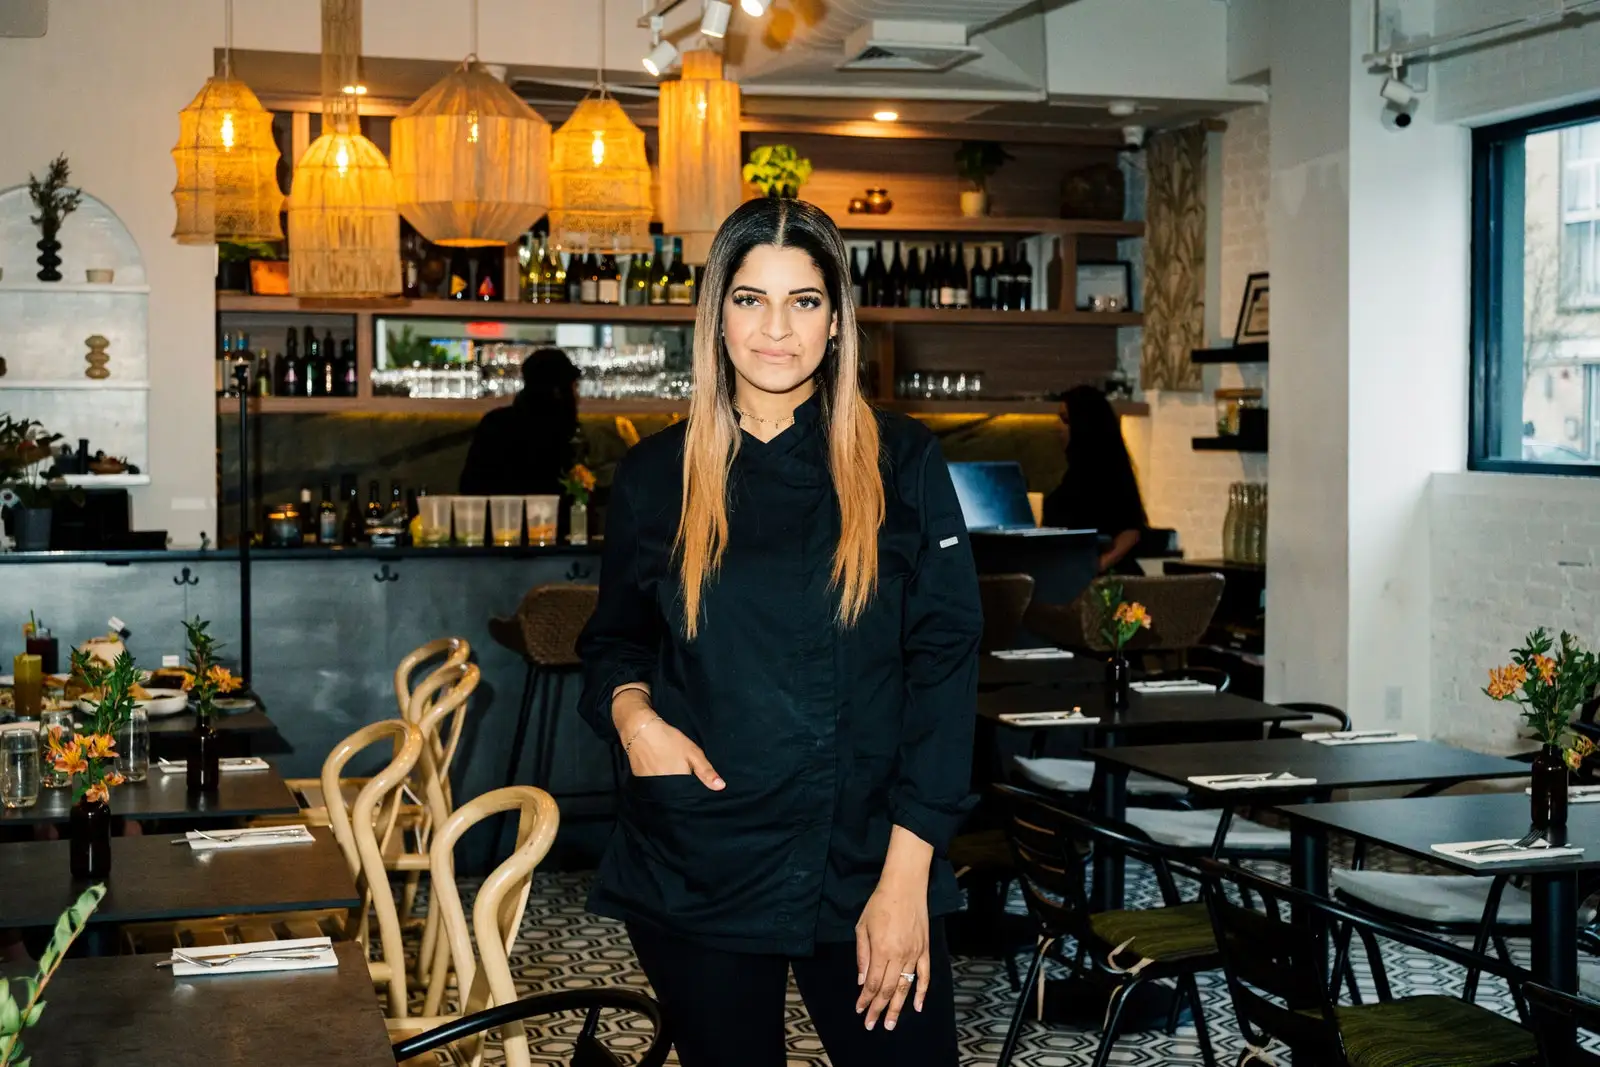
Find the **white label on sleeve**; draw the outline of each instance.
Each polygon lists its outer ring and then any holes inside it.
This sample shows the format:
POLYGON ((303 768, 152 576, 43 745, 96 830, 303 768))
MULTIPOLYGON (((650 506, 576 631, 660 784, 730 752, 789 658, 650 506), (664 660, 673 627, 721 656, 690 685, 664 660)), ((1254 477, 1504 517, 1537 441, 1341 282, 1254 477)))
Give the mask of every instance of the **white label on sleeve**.
POLYGON ((956 545, 960 541, 958 537, 953 536, 944 539, 939 542, 939 546, 941 549, 950 547, 956 545))

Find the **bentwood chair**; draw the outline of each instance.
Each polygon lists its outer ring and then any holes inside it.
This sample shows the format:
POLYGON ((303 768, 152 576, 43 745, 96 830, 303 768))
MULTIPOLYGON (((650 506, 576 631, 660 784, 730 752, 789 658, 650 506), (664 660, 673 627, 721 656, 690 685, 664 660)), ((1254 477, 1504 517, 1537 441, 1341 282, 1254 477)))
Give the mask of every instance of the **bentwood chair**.
POLYGON ((1225 582, 1222 574, 1199 574, 1137 577, 1110 576, 1098 578, 1070 604, 1052 604, 1034 600, 1024 618, 1024 626, 1062 648, 1107 652, 1111 649, 1101 633, 1103 607, 1100 590, 1109 585, 1121 585, 1124 600, 1143 604, 1151 616, 1152 626, 1134 635, 1125 648, 1132 655, 1171 653, 1181 655, 1199 643, 1217 610, 1225 582))
POLYGON ((1379 1004, 1341 1005, 1334 1002, 1322 972, 1327 960, 1325 936, 1333 924, 1354 924, 1372 936, 1362 938, 1373 958, 1374 976, 1381 974, 1375 941, 1378 937, 1417 949, 1462 967, 1475 968, 1517 982, 1517 973, 1504 964, 1402 926, 1382 922, 1321 898, 1208 859, 1199 863, 1229 990, 1248 1054, 1265 1063, 1276 1045, 1287 1047, 1294 1063, 1352 1067, 1497 1067, 1538 1063, 1535 1036, 1513 1020, 1445 994, 1392 998, 1385 982, 1378 982, 1379 1004), (1233 902, 1225 889, 1229 887, 1261 898, 1265 912, 1233 902))
POLYGON ((1189 1002, 1204 1064, 1213 1067, 1215 1061, 1195 976, 1221 966, 1205 904, 1180 899, 1172 869, 1182 859, 1157 846, 1127 824, 1095 823, 1052 804, 1045 797, 1009 786, 996 786, 1010 808, 1007 829, 1016 858, 1025 902, 1037 928, 1039 940, 996 1066, 1007 1067, 1017 1047, 1033 990, 1038 989, 1040 1011, 1043 1001, 1042 962, 1068 937, 1076 943, 1076 955, 1070 966, 1074 977, 1092 971, 1114 986, 1093 1067, 1104 1067, 1109 1061, 1125 1007, 1136 990, 1154 980, 1171 979, 1179 988, 1166 1029, 1173 1032, 1182 1003, 1189 1002), (1089 859, 1096 848, 1104 848, 1151 866, 1164 901, 1161 908, 1092 912, 1086 892, 1089 859))
POLYGON ((1529 1009, 1532 1023, 1546 1067, 1600 1067, 1600 1056, 1579 1046, 1571 1037, 1573 1030, 1583 1031, 1590 1035, 1600 1035, 1600 1002, 1584 997, 1563 993, 1532 982, 1524 986, 1523 993, 1529 1009))
MULTIPOLYGON (((415 1057, 491 1029, 505 1029, 533 1018, 578 1011, 586 1012, 585 1024, 576 1039, 570 1067, 623 1067, 623 1061, 600 1042, 597 1033, 601 1010, 629 1012, 649 1020, 654 1031, 650 1045, 632 1061, 638 1067, 662 1067, 671 1051, 671 1037, 659 1005, 651 997, 633 990, 618 988, 598 988, 555 992, 527 997, 480 1011, 393 1045, 396 1062, 409 1065, 415 1057)), ((517 1067, 510 1054, 511 1041, 507 1041, 507 1064, 517 1067)), ((521 1063, 527 1063, 524 1038, 524 1057, 521 1063)))
POLYGON ((465 639, 458 637, 447 637, 431 641, 415 649, 402 658, 394 673, 394 686, 399 714, 404 718, 411 704, 413 684, 420 675, 423 679, 440 670, 465 664, 470 659, 471 647, 465 639), (443 660, 437 663, 431 662, 442 656, 443 660))

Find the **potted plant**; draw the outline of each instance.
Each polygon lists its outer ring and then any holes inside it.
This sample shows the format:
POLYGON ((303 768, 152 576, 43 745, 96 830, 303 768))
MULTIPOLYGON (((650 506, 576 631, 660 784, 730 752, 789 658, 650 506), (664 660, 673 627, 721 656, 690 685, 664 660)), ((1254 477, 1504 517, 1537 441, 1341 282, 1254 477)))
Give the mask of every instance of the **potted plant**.
POLYGON ((45 1007, 42 994, 73 943, 82 932, 107 891, 105 884, 95 884, 86 889, 58 919, 50 941, 41 955, 35 976, 12 979, 0 977, 0 1067, 26 1067, 29 1061, 24 1056, 22 1032, 37 1023, 45 1007), (20 987, 22 995, 19 999, 12 991, 13 981, 20 987))
POLYGON ((562 478, 562 488, 571 501, 569 512, 570 519, 568 539, 571 544, 578 545, 587 544, 587 512, 590 495, 596 484, 596 477, 584 464, 577 464, 562 478))
POLYGON ((131 656, 123 650, 109 666, 91 652, 80 649, 72 654, 72 672, 90 687, 85 697, 95 703, 85 731, 68 737, 62 728, 53 726, 46 740, 48 757, 56 773, 67 776, 73 790, 74 804, 70 813, 70 864, 73 878, 103 880, 108 876, 111 863, 111 789, 123 783, 124 778, 116 769, 116 739, 121 735, 133 711, 138 672, 131 656))
POLYGON ((963 141, 954 154, 958 177, 972 184, 972 189, 960 193, 960 210, 963 217, 980 217, 988 213, 987 181, 1007 162, 1014 158, 997 141, 963 141))
POLYGON ((220 695, 238 690, 243 682, 217 661, 218 641, 208 633, 209 622, 197 618, 184 622, 189 651, 189 672, 192 676, 191 696, 196 708, 196 721, 186 767, 186 788, 189 795, 216 795, 220 786, 220 740, 215 725, 215 700, 220 695))
POLYGON ((781 144, 758 147, 752 150, 749 161, 743 168, 744 181, 755 184, 768 197, 797 198, 800 189, 811 176, 813 169, 810 161, 800 156, 792 146, 781 144))
POLYGON ((0 414, 0 506, 7 510, 11 518, 12 535, 19 551, 41 551, 49 549, 52 495, 43 478, 42 467, 52 456, 52 447, 62 435, 46 433, 41 422, 0 414))
POLYGON ((1153 620, 1144 606, 1137 602, 1125 602, 1122 597, 1124 587, 1119 583, 1107 583, 1100 586, 1098 592, 1102 608, 1101 636, 1111 647, 1106 669, 1107 707, 1114 711, 1125 710, 1129 705, 1129 689, 1131 681, 1131 666, 1124 650, 1128 642, 1142 629, 1149 629, 1153 620))
POLYGON ((1528 635, 1522 647, 1513 650, 1511 664, 1489 670, 1490 681, 1483 691, 1493 700, 1519 704, 1523 720, 1541 747, 1532 764, 1532 825, 1537 830, 1565 827, 1567 811, 1567 775, 1596 749, 1591 740, 1570 730, 1573 715, 1600 682, 1600 663, 1593 652, 1582 649, 1572 634, 1562 631, 1557 650, 1549 633, 1542 626, 1528 635))
POLYGON ((42 282, 58 282, 63 279, 58 269, 61 263, 58 253, 62 244, 56 239, 63 222, 79 205, 82 195, 81 190, 68 187, 70 168, 64 153, 52 161, 42 181, 30 173, 29 178, 29 194, 38 213, 29 220, 40 229, 41 239, 35 246, 40 250, 38 280, 42 282))
POLYGON ((262 242, 239 243, 218 242, 218 267, 215 287, 217 292, 246 293, 251 290, 251 261, 256 259, 269 260, 277 258, 274 245, 262 242))

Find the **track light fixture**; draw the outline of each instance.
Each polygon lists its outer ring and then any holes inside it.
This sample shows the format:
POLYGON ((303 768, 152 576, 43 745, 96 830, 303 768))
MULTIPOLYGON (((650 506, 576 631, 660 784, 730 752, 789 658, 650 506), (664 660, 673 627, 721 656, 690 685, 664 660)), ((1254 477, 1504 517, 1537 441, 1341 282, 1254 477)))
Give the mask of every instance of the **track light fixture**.
POLYGON ((732 6, 729 0, 705 0, 700 27, 701 33, 707 37, 718 39, 725 37, 731 16, 732 6))
POLYGON ((758 18, 763 16, 771 6, 772 0, 741 0, 741 6, 744 12, 753 17, 758 18))

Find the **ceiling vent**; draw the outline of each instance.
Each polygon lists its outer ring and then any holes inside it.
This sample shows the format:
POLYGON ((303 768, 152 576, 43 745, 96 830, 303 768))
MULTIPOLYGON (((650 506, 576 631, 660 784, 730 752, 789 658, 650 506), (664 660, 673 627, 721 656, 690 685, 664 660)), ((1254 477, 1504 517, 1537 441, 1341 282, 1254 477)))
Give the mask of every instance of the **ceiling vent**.
POLYGON ((876 72, 934 72, 945 71, 981 54, 981 50, 969 44, 965 24, 888 20, 876 20, 865 23, 847 37, 844 47, 844 60, 836 66, 839 70, 876 72))

